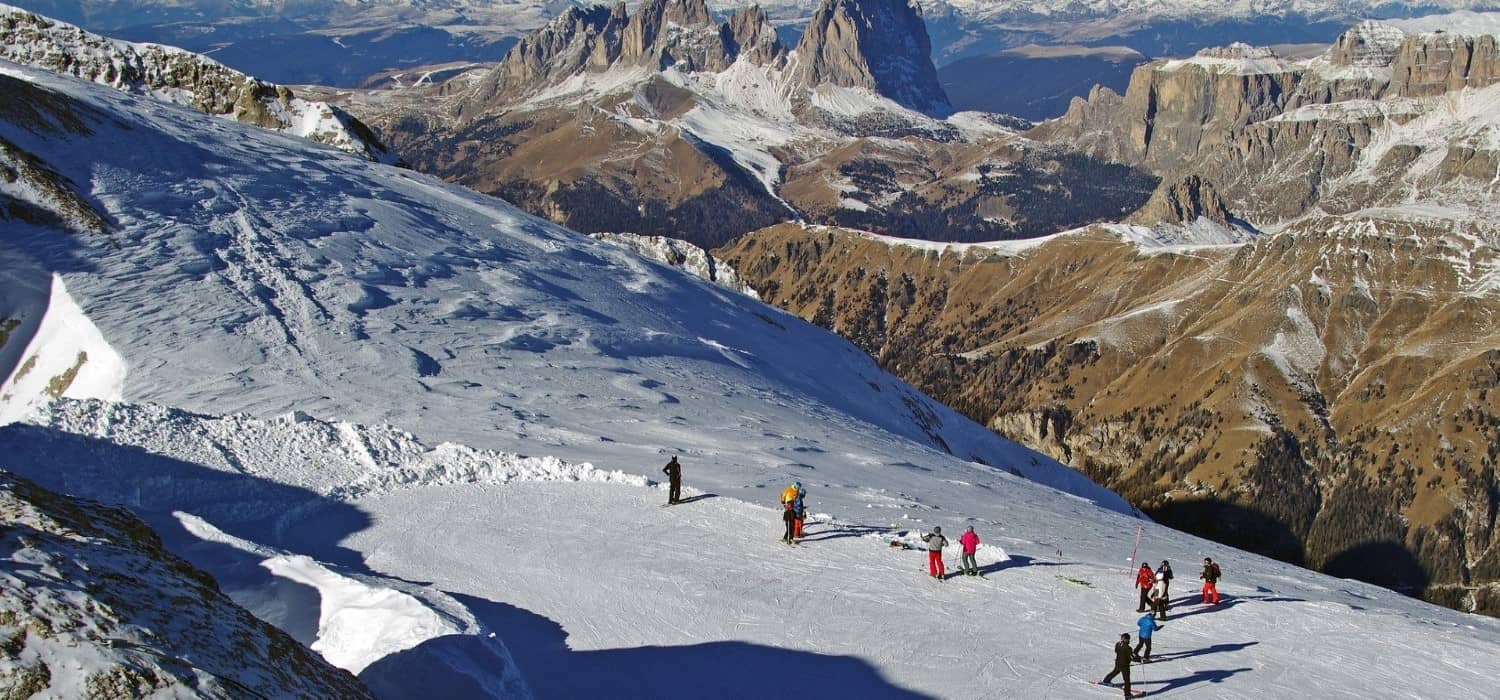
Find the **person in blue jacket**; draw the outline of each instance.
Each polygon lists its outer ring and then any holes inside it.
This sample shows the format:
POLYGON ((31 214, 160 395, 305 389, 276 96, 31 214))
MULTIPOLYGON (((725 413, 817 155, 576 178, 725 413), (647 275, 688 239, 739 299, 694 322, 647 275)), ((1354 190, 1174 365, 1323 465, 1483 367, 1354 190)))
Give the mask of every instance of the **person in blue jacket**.
POLYGON ((1138 619, 1139 632, 1138 636, 1139 640, 1133 651, 1133 658, 1137 661, 1150 662, 1152 646, 1152 633, 1162 627, 1155 621, 1153 613, 1149 612, 1138 619))

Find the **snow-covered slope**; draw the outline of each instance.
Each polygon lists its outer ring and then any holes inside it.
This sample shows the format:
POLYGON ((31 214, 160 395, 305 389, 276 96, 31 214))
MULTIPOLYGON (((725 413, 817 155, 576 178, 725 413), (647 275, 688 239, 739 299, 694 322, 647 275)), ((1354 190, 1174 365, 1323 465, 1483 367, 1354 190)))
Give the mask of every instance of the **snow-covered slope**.
MULTIPOLYGON (((392 697, 499 695, 677 697, 757 697, 789 675, 802 693, 868 697, 1077 697, 1101 692, 1082 683, 1108 666, 1109 644, 1134 618, 1126 566, 1139 525, 1145 558, 1176 560, 1183 583, 1202 554, 1224 560, 1229 605, 1210 611, 1185 605, 1157 643, 1173 660, 1142 670, 1148 687, 1187 697, 1266 697, 1305 693, 1464 698, 1496 684, 1500 625, 1228 550, 1135 519, 1124 502, 1050 460, 1005 442, 888 376, 849 344, 748 298, 517 212, 506 204, 415 174, 335 154, 301 141, 26 68, 0 64, 0 72, 38 86, 45 98, 17 90, 27 109, 88 126, 66 137, 0 120, 0 134, 81 187, 114 224, 109 235, 74 236, 47 225, 9 221, 0 264, 32 300, 57 277, 99 336, 126 362, 119 403, 64 400, 0 431, 0 464, 51 486, 129 505, 161 531, 168 546, 219 577, 234 598, 392 697), (993 547, 980 552, 989 581, 926 579, 918 558, 883 541, 939 522, 953 534, 972 523, 993 547), (812 518, 808 541, 792 549, 777 542, 776 492, 796 478, 808 486, 812 518), (681 454, 692 503, 662 510, 663 493, 647 484, 670 454, 681 454), (140 148, 109 148, 127 136, 140 148)), ((22 329, 4 343, 29 343, 25 356, 76 355, 76 343, 35 345, 22 329)), ((15 327, 33 329, 39 303, 12 303, 15 327)))
POLYGON ((229 600, 206 574, 165 551, 152 530, 125 510, 67 498, 0 470, 0 541, 5 545, 0 567, 0 691, 7 697, 127 698, 144 697, 260 698, 372 697, 356 680, 305 649, 285 633, 252 616, 229 600))
POLYGON ((394 163, 400 159, 377 140, 367 127, 346 113, 326 103, 298 98, 288 88, 259 81, 203 56, 169 46, 115 40, 8 5, 0 4, 0 58, 40 67, 217 114, 324 143, 344 151, 361 154, 379 162, 394 163))
POLYGON ((36 71, 6 68, 122 121, 92 124, 93 134, 63 142, 7 125, 0 132, 91 190, 120 228, 115 247, 94 247, 79 239, 7 249, 7 268, 41 276, 74 268, 67 261, 82 256, 97 273, 64 277, 69 293, 129 366, 122 397, 202 410, 275 414, 293 410, 411 428, 425 437, 531 452, 543 447, 586 461, 642 465, 669 451, 736 443, 738 465, 724 465, 724 482, 744 488, 768 474, 820 468, 823 453, 839 454, 867 440, 847 438, 850 429, 880 428, 904 454, 908 440, 945 452, 1077 491, 1116 509, 1128 510, 1122 501, 1062 466, 1001 440, 889 376, 850 344, 759 303, 520 213, 504 203, 421 176, 329 156, 328 152, 227 123, 214 124, 173 106, 106 94, 36 71), (812 413, 825 419, 795 436, 761 426, 812 413), (101 145, 123 137, 126 124, 140 149, 109 149, 101 145), (754 397, 743 406, 725 397, 754 397))

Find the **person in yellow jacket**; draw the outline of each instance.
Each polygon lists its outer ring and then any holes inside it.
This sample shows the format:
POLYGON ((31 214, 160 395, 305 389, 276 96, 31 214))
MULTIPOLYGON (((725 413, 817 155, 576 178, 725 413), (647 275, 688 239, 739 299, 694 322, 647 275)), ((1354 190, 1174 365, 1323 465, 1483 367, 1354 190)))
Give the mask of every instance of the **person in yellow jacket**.
POLYGON ((781 493, 781 502, 784 507, 790 509, 793 514, 793 538, 801 539, 805 516, 805 509, 804 498, 806 493, 800 481, 796 481, 781 493))

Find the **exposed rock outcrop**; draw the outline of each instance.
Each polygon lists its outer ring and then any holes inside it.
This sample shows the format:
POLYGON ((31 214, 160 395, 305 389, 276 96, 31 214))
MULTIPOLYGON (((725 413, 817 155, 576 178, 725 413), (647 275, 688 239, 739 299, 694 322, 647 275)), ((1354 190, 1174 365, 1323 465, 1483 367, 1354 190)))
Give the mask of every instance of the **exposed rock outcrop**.
POLYGON ((1169 182, 1195 173, 1213 182, 1231 210, 1260 227, 1295 219, 1319 207, 1328 211, 1348 211, 1362 207, 1400 204, 1415 194, 1483 208, 1499 192, 1468 163, 1495 161, 1492 120, 1478 118, 1488 97, 1476 93, 1500 82, 1500 55, 1496 55, 1496 37, 1488 34, 1408 33, 1392 25, 1366 21, 1345 32, 1324 56, 1306 61, 1285 61, 1266 50, 1243 46, 1202 52, 1192 59, 1160 62, 1138 68, 1124 96, 1096 88, 1086 100, 1075 100, 1064 117, 1042 125, 1028 134, 1039 139, 1075 144, 1100 158, 1147 168, 1169 182), (1429 163, 1465 164, 1426 170, 1414 178, 1409 167, 1429 163))
POLYGON ((0 568, 0 643, 7 659, 0 671, 0 693, 7 697, 50 696, 100 698, 193 697, 218 698, 270 697, 371 698, 371 693, 349 672, 336 668, 280 630, 256 618, 222 594, 212 577, 165 550, 154 531, 127 511, 56 494, 8 472, 0 471, 0 535, 6 565, 0 568))
POLYGON ((631 65, 637 65, 659 70, 674 66, 685 72, 710 71, 716 72, 727 68, 734 58, 724 41, 720 28, 713 20, 704 0, 647 0, 630 19, 622 36, 621 61, 631 65))
POLYGON ((1490 316, 1500 312, 1493 279, 1470 274, 1500 262, 1493 227, 1324 217, 1248 244, 1143 254, 1108 225, 1018 250, 1002 243, 946 248, 911 245, 850 231, 788 224, 755 232, 718 251, 768 301, 848 337, 908 382, 1007 436, 1074 465, 1165 522, 1227 543, 1347 577, 1360 578, 1456 607, 1500 614, 1500 531, 1491 515, 1500 486, 1495 467, 1500 435, 1500 352, 1490 316))
POLYGON ((1212 184, 1195 175, 1191 175, 1181 179, 1160 184, 1146 204, 1127 218, 1124 222, 1149 225, 1193 223, 1201 217, 1224 226, 1232 226, 1232 216, 1212 184))
POLYGON ((868 89, 911 109, 930 114, 944 114, 953 111, 932 64, 930 40, 918 8, 907 0, 822 0, 795 51, 797 63, 792 79, 794 84, 810 89, 822 84, 868 89))
POLYGON ((396 163, 400 159, 376 138, 367 126, 342 110, 322 102, 299 99, 289 88, 257 80, 205 57, 172 47, 112 40, 42 16, 0 6, 0 58, 53 71, 190 106, 208 114, 230 116, 241 122, 305 137, 381 162, 396 163))
POLYGON ((723 26, 726 46, 733 55, 757 65, 779 65, 789 55, 765 12, 759 5, 736 9, 723 26))

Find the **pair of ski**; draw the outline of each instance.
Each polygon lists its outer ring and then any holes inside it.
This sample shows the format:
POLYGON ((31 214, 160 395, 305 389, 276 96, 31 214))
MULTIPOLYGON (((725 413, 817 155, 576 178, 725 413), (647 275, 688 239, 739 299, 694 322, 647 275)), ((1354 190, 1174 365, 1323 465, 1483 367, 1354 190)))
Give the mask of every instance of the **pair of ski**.
MULTIPOLYGON (((1089 684, 1102 688, 1106 688, 1113 689, 1119 687, 1113 684, 1107 684, 1100 681, 1088 681, 1089 684)), ((1146 691, 1132 689, 1130 692, 1130 697, 1140 697, 1146 695, 1146 691)))

